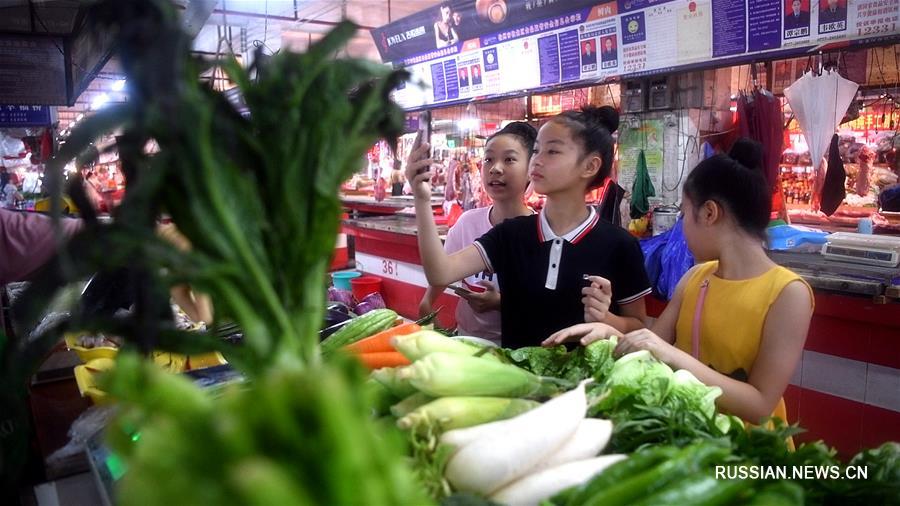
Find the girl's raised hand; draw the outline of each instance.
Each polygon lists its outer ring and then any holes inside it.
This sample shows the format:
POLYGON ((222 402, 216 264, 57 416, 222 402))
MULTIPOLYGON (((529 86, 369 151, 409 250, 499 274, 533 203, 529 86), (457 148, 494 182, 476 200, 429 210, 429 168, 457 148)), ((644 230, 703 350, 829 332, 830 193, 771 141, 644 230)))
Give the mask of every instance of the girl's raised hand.
POLYGON ((568 342, 577 342, 583 346, 586 346, 597 340, 606 339, 612 336, 616 336, 621 339, 624 335, 613 327, 603 323, 588 323, 578 324, 559 331, 555 333, 540 344, 545 347, 553 347, 568 342))
POLYGON ((611 282, 603 277, 586 275, 585 279, 590 281, 591 285, 582 289, 584 309, 584 318, 586 322, 604 322, 606 320, 612 300, 611 282))
POLYGON ((421 142, 421 132, 414 143, 407 160, 405 172, 406 178, 409 183, 415 197, 418 198, 430 199, 431 193, 430 181, 432 177, 432 173, 430 169, 433 159, 429 157, 430 145, 426 142, 421 142))
POLYGON ((665 363, 671 364, 674 356, 677 350, 673 345, 667 342, 648 329, 642 329, 628 333, 619 340, 614 353, 614 357, 618 358, 626 354, 637 351, 644 350, 650 351, 656 358, 665 363))

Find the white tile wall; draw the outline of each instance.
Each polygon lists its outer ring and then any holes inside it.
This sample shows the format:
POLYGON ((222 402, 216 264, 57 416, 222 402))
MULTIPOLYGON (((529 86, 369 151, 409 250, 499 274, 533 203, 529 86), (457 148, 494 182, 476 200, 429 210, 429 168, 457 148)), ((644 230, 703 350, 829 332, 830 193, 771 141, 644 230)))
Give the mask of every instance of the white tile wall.
POLYGON ((859 402, 865 402, 867 382, 867 363, 806 350, 803 354, 801 376, 801 387, 859 402))
POLYGON ((887 409, 900 412, 900 369, 891 368, 873 364, 868 364, 865 399, 865 403, 887 409))

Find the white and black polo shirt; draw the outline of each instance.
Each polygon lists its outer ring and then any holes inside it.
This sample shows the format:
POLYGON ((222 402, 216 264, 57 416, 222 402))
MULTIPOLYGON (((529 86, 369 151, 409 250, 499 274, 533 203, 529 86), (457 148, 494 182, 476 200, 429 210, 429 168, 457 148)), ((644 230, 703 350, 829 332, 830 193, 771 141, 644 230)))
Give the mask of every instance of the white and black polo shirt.
POLYGON ((611 281, 613 300, 610 310, 619 315, 620 305, 633 302, 650 293, 651 286, 645 271, 642 251, 637 240, 621 228, 601 220, 591 206, 588 218, 565 236, 557 236, 550 227, 543 213, 509 219, 494 227, 474 243, 490 270, 499 274, 502 294, 501 307, 502 341, 504 347, 515 348, 538 345, 553 333, 568 326, 584 322, 584 309, 581 290, 590 283, 582 275, 598 275, 611 281))

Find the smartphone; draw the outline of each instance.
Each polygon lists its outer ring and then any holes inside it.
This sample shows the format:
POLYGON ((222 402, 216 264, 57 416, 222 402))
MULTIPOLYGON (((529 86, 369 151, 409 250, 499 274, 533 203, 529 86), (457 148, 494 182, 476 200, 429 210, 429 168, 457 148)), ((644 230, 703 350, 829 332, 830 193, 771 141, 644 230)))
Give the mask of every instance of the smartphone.
MULTIPOLYGON (((424 142, 431 144, 431 116, 430 112, 426 111, 419 114, 418 120, 419 122, 419 129, 412 149, 417 149, 424 142)), ((429 170, 429 167, 425 167, 417 170, 417 174, 423 173, 429 170)), ((428 156, 432 156, 431 151, 428 156)))
POLYGON ((447 286, 458 295, 471 295, 473 292, 467 288, 462 285, 457 284, 454 284, 447 286))
POLYGON ((413 150, 418 149, 421 145, 423 141, 424 133, 422 129, 419 129, 412 145, 411 150, 413 150))

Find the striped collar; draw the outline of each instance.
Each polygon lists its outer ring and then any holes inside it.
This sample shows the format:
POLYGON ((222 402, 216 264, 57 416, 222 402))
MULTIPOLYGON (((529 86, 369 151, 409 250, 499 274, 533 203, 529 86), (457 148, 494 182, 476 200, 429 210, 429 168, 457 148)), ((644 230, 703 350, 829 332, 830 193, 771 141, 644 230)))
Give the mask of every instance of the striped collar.
POLYGON ((593 206, 588 206, 589 211, 589 215, 582 223, 566 234, 562 236, 557 236, 551 228, 543 211, 539 212, 538 229, 538 238, 541 243, 558 239, 562 239, 572 244, 576 244, 588 234, 592 230, 599 220, 599 216, 593 206))

